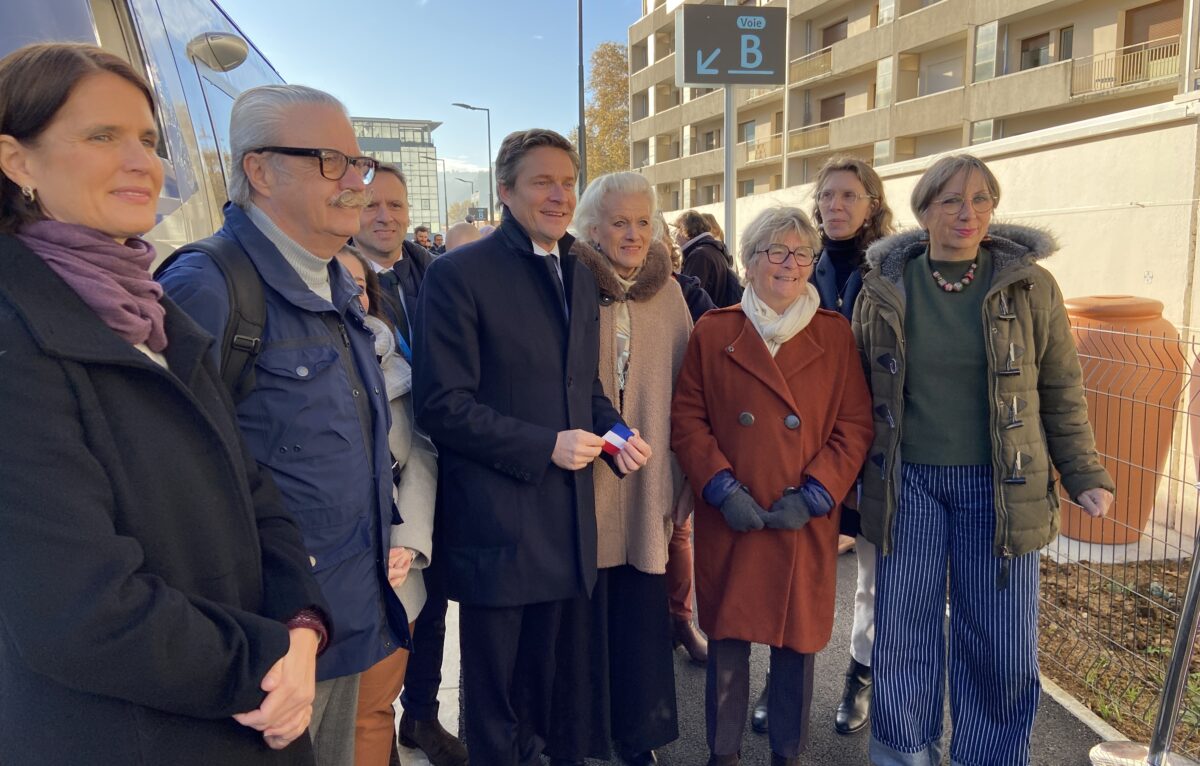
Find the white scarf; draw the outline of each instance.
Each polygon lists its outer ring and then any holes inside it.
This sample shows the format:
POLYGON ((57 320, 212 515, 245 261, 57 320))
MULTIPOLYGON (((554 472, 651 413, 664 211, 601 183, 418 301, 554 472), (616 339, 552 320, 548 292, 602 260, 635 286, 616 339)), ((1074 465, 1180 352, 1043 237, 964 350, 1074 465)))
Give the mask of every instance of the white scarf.
POLYGON ((813 283, 806 283, 806 289, 782 314, 778 314, 757 296, 752 285, 746 285, 741 301, 741 307, 744 313, 750 320, 764 341, 773 358, 781 346, 800 332, 807 326, 820 306, 819 294, 813 283))

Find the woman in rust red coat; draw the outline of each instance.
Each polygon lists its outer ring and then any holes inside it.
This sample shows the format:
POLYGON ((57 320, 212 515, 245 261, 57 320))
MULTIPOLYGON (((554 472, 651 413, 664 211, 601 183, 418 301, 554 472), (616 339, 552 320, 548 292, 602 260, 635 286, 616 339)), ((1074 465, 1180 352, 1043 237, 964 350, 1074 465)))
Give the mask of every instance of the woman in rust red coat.
POLYGON ((814 655, 828 642, 833 624, 838 528, 838 502, 850 491, 871 441, 870 399, 848 324, 836 313, 819 309, 819 296, 809 281, 818 235, 804 214, 794 207, 764 210, 747 228, 740 254, 749 279, 741 304, 709 313, 697 324, 688 347, 672 406, 672 447, 697 496, 695 528, 696 580, 700 627, 710 636, 706 691, 706 724, 711 766, 737 765, 749 696, 749 656, 751 642, 770 645, 772 682, 768 703, 773 764, 797 764, 807 742, 814 655))

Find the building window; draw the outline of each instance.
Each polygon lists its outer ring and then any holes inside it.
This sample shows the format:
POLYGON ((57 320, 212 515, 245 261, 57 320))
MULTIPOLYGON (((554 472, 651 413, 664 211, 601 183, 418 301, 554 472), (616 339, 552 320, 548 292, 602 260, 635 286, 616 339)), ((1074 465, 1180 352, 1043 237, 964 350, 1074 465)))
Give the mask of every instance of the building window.
POLYGON ((997 50, 998 20, 976 27, 975 39, 974 66, 973 82, 981 82, 997 77, 997 50))
POLYGON ((820 104, 820 122, 827 122, 831 120, 840 118, 845 116, 845 94, 843 93, 821 99, 820 104))
POLYGON ((891 162, 891 142, 885 139, 874 143, 873 150, 873 156, 872 165, 875 166, 886 164, 891 162))
POLYGON ((891 56, 877 61, 877 68, 874 105, 875 108, 891 106, 892 100, 893 72, 894 60, 891 56))
POLYGON ((716 149, 720 147, 720 129, 713 129, 704 132, 701 137, 700 148, 701 151, 707 151, 716 149))
POLYGON ((755 137, 755 121, 752 120, 738 124, 738 142, 743 143, 749 141, 753 141, 755 137))
POLYGON ((738 181, 738 196, 743 197, 753 195, 755 192, 755 183, 753 179, 738 181))
POLYGON ((1020 67, 1021 71, 1045 65, 1050 63, 1050 34, 1047 32, 1021 41, 1021 62, 1020 67))
POLYGON ((884 24, 892 22, 895 18, 895 0, 880 0, 877 4, 877 10, 876 25, 880 26, 884 24))
POLYGON ((995 122, 992 118, 972 123, 970 142, 973 145, 988 142, 994 140, 995 136, 995 122))
POLYGON ((1067 27, 1060 30, 1059 35, 1058 50, 1057 61, 1065 61, 1073 58, 1073 27, 1067 27))
POLYGON ((846 39, 848 31, 848 19, 843 19, 838 22, 826 27, 822 31, 822 48, 827 48, 839 41, 846 39))

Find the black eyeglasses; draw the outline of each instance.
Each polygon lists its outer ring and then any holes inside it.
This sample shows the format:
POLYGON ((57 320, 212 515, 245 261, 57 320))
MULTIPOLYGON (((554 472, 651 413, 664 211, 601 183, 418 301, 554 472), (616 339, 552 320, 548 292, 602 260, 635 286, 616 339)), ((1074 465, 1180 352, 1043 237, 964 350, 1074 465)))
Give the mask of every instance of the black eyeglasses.
POLYGON ((765 253, 769 262, 778 265, 785 263, 789 256, 794 257, 798 266, 807 266, 813 263, 815 255, 813 248, 802 246, 792 250, 781 244, 772 244, 763 249, 755 251, 760 254, 765 253))
POLYGON ((337 181, 342 179, 351 165, 361 176, 364 184, 370 184, 375 176, 377 161, 370 157, 363 156, 351 157, 337 150, 324 148, 305 148, 274 146, 267 146, 251 150, 250 153, 262 153, 267 152, 291 156, 319 158, 321 175, 328 180, 337 181))

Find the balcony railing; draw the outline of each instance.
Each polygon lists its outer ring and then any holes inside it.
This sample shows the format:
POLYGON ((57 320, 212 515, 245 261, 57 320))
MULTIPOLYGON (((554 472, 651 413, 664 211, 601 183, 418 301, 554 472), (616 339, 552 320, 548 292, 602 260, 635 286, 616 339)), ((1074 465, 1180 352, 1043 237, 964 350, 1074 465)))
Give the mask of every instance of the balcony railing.
POLYGON ((737 162, 741 164, 762 161, 780 157, 783 151, 783 133, 759 139, 754 139, 737 144, 737 162))
POLYGON ((832 63, 831 48, 825 48, 792 61, 790 65, 790 82, 795 84, 827 74, 832 71, 832 63))
POLYGON ((758 98, 777 93, 780 91, 781 86, 764 87, 750 88, 745 89, 744 94, 746 101, 751 101, 758 98))
POLYGON ((1072 94, 1077 95, 1108 90, 1128 85, 1178 77, 1180 68, 1180 36, 1175 36, 1137 44, 1079 59, 1074 62, 1072 81, 1072 94))
POLYGON ((829 121, 804 127, 793 131, 789 134, 788 147, 789 152, 802 152, 829 146, 829 121))

